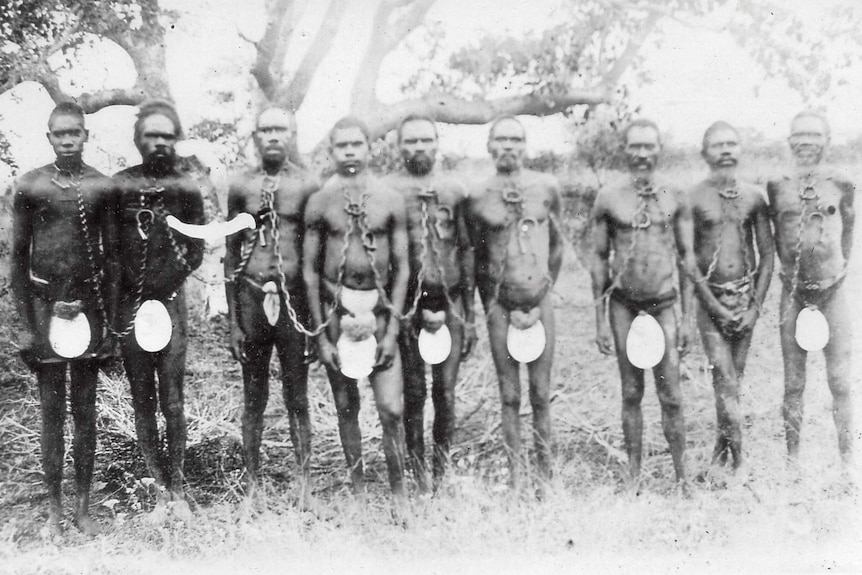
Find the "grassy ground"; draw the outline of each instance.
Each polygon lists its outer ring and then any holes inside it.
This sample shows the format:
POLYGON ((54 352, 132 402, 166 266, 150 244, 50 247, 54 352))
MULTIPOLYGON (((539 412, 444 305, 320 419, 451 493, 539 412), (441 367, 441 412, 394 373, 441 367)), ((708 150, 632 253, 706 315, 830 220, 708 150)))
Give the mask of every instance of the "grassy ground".
MULTIPOLYGON (((366 506, 349 496, 330 392, 321 368, 313 367, 309 391, 315 432, 313 479, 321 510, 316 514, 295 509, 295 471, 279 384, 273 385, 264 440, 265 499, 252 507, 241 500, 241 459, 238 448, 241 393, 239 370, 225 349, 226 329, 223 320, 194 321, 186 384, 191 447, 186 472, 197 508, 193 521, 150 524, 146 518, 155 500, 134 442, 134 428, 125 379, 120 369, 109 370, 100 380, 98 457, 92 510, 107 533, 89 540, 70 528, 60 543, 47 540, 44 524, 46 513, 38 451, 39 415, 35 380, 14 357, 13 326, 7 319, 0 332, 0 573, 262 573, 314 569, 320 572, 539 572, 625 573, 637 569, 649 572, 849 572, 862 568, 858 492, 849 489, 840 472, 822 357, 811 357, 800 470, 786 468, 781 417, 782 371, 777 328, 777 281, 771 290, 764 317, 757 327, 742 399, 749 468, 737 477, 708 466, 714 437, 713 395, 705 358, 699 348, 686 358, 683 370, 690 474, 708 472, 688 501, 675 496, 670 459, 660 427, 660 414, 651 383, 645 401, 645 488, 639 497, 623 491, 619 384, 615 362, 598 354, 593 343, 594 324, 588 274, 571 250, 554 294, 559 325, 553 395, 555 476, 543 501, 505 490, 506 469, 499 428, 499 399, 485 334, 480 330, 481 345, 465 365, 459 386, 453 474, 434 499, 415 499, 407 529, 391 522, 378 424, 369 388, 363 385, 362 429, 371 494, 366 506)), ((531 444, 530 411, 525 392, 522 411, 524 444, 531 444)), ((9 296, 0 298, 0 318, 13 317, 9 296)), ((68 507, 72 493, 70 460, 64 485, 68 507)), ((858 291, 860 270, 854 266, 847 284, 858 291)), ((854 316, 862 309, 862 300, 855 298, 854 316)))

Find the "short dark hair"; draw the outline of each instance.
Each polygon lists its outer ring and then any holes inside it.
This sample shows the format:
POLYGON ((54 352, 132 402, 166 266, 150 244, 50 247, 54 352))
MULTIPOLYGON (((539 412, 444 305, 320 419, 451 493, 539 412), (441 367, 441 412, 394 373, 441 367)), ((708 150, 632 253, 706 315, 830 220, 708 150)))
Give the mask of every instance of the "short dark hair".
POLYGON ((635 128, 648 128, 652 129, 656 132, 660 145, 661 143, 661 133, 657 124, 652 120, 645 118, 639 118, 631 121, 623 130, 622 135, 623 145, 628 144, 628 136, 631 130, 635 128))
POLYGON ((494 132, 497 126, 501 123, 505 121, 513 121, 519 125, 526 136, 526 131, 524 127, 522 122, 514 115, 510 114, 506 114, 496 117, 490 125, 488 136, 489 141, 491 140, 494 132))
POLYGON ((174 124, 174 134, 178 139, 182 138, 183 134, 181 123, 175 107, 171 102, 161 99, 154 99, 143 102, 139 107, 136 121, 134 125, 134 140, 137 142, 141 134, 143 122, 146 118, 156 115, 161 115, 166 117, 174 124))
POLYGON ((76 102, 69 100, 67 101, 62 101, 57 104, 49 115, 48 124, 49 128, 55 118, 62 115, 71 116, 80 119, 83 124, 85 117, 84 109, 76 102))
POLYGON ((397 131, 399 143, 401 141, 402 133, 404 127, 407 123, 414 122, 427 122, 431 124, 434 130, 435 137, 438 136, 437 128, 435 120, 428 115, 424 114, 408 114, 399 124, 397 131))
POLYGON ((734 132, 738 139, 740 135, 737 129, 726 121, 719 120, 710 125, 705 131, 702 142, 702 151, 704 151, 708 148, 709 138, 715 133, 724 130, 729 130, 734 132))
POLYGON ((791 125, 799 119, 804 118, 815 118, 821 121, 825 129, 827 137, 831 135, 831 129, 829 123, 823 111, 811 108, 808 108, 796 114, 791 121, 791 125))
POLYGON ((336 122, 330 131, 329 136, 330 144, 331 144, 336 131, 339 130, 354 128, 358 128, 364 136, 367 143, 370 144, 370 132, 367 124, 357 117, 355 116, 345 116, 336 122))

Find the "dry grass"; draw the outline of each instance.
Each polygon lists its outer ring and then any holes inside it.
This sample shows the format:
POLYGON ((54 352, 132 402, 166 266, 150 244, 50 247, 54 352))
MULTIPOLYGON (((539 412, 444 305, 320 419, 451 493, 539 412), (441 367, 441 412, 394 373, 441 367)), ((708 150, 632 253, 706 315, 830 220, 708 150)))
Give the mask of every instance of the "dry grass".
MULTIPOLYGON (((13 573, 281 572, 291 570, 403 572, 493 571, 608 572, 690 570, 698 572, 765 572, 847 570, 861 566, 858 494, 841 477, 822 358, 810 360, 801 470, 786 469, 780 411, 782 384, 776 320, 777 291, 773 285, 765 316, 757 328, 742 399, 749 466, 745 475, 734 476, 708 465, 714 437, 714 412, 711 381, 699 348, 686 359, 684 368, 689 467, 693 475, 709 470, 690 501, 676 497, 657 401, 651 388, 644 401, 645 436, 644 489, 639 497, 622 490, 619 383, 614 360, 599 356, 593 344, 594 323, 587 274, 571 252, 555 294, 559 328, 553 394, 555 474, 543 500, 504 489, 506 469, 500 435, 498 392, 484 332, 479 349, 464 365, 458 389, 458 425, 450 480, 433 499, 414 499, 407 529, 391 521, 377 418, 368 386, 363 386, 361 422, 371 493, 367 505, 356 502, 349 494, 330 392, 321 368, 312 369, 309 393, 314 429, 313 478, 321 513, 299 512, 293 504, 295 469, 275 363, 264 440, 264 499, 252 507, 241 500, 241 461, 238 450, 241 385, 238 367, 228 356, 224 321, 194 322, 186 385, 189 422, 189 492, 198 505, 194 521, 149 525, 145 515, 155 499, 133 442, 135 426, 122 370, 109 370, 99 382, 100 437, 93 510, 108 532, 90 541, 70 529, 58 545, 45 538, 43 529, 45 508, 38 452, 38 400, 34 380, 14 358, 11 323, 0 328, 0 450, 0 572, 13 573)), ((531 444, 530 411, 525 393, 522 428, 525 445, 531 444)), ((0 317, 11 317, 10 298, 1 298, 0 317)), ((67 466, 65 493, 71 498, 71 465, 67 466)), ((848 285, 858 287, 859 271, 854 266, 848 285)))

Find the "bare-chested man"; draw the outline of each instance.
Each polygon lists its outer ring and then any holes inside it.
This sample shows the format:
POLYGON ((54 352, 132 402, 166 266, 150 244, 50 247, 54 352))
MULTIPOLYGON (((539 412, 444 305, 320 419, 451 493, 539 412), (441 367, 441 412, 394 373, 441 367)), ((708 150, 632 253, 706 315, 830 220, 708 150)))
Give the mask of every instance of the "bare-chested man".
POLYGON ((430 117, 413 115, 404 119, 398 129, 400 150, 405 168, 384 181, 402 194, 407 205, 411 274, 406 307, 415 312, 402 326, 398 340, 404 366, 405 390, 404 421, 407 450, 420 491, 428 491, 424 452, 424 408, 427 395, 425 362, 420 351, 418 338, 422 329, 431 334, 444 327, 451 336, 451 350, 446 358, 432 365, 432 397, 435 415, 433 429, 433 474, 436 484, 442 478, 447 464, 455 423, 455 389, 460 361, 472 350, 476 340, 475 319, 473 305, 474 281, 473 256, 465 223, 466 191, 461 183, 434 171, 438 142, 436 126, 430 117))
POLYGON ((694 246, 698 267, 695 277, 700 304, 697 319, 705 350, 713 373, 717 418, 717 439, 713 454, 713 462, 726 463, 730 453, 734 469, 743 464, 739 386, 745 366, 753 330, 769 286, 774 264, 774 249, 765 195, 759 188, 737 178, 737 167, 741 150, 738 131, 726 122, 716 122, 707 129, 703 137, 702 155, 710 170, 709 177, 697 185, 690 194, 695 229, 694 246))
POLYGON ((202 261, 204 241, 183 236, 167 226, 166 217, 172 215, 184 223, 202 224, 204 217, 202 196, 197 184, 189 177, 177 171, 175 146, 182 133, 180 121, 173 105, 163 101, 151 101, 141 105, 134 129, 134 140, 143 160, 142 164, 123 170, 114 176, 119 195, 120 240, 123 256, 118 328, 125 369, 130 383, 139 445, 148 468, 160 487, 166 488, 163 501, 173 500, 176 509, 184 509, 183 465, 187 433, 184 406, 183 383, 187 345, 187 311, 184 292, 185 279, 202 261), (163 456, 156 419, 157 406, 161 408, 166 423, 167 457, 163 456))
POLYGON ((630 327, 639 314, 649 314, 656 320, 664 334, 664 352, 653 369, 662 415, 662 426, 669 445, 677 480, 684 493, 688 491, 684 462, 685 437, 679 369, 680 355, 687 350, 692 286, 688 278, 695 266, 691 209, 685 192, 654 175, 661 149, 660 133, 654 122, 642 119, 633 121, 625 130, 623 138, 629 173, 627 178, 598 192, 593 211, 595 257, 591 273, 596 304, 597 343, 600 353, 613 355, 615 346, 622 385, 622 417, 624 438, 632 484, 637 489, 641 466, 643 421, 640 404, 644 393, 644 370, 633 365, 629 355, 640 350, 628 350, 626 345, 630 327), (674 304, 680 295, 676 283, 681 285, 682 321, 678 322, 674 304), (678 261, 679 265, 678 280, 673 272, 678 261))
POLYGON ((517 118, 505 115, 491 124, 487 147, 496 167, 496 173, 485 181, 471 194, 467 223, 475 253, 477 287, 485 310, 491 350, 499 381, 502 405, 502 425, 509 466, 509 485, 516 488, 521 486, 521 459, 520 415, 521 389, 519 370, 521 360, 528 364, 529 396, 533 413, 534 440, 540 474, 544 479, 550 476, 551 421, 550 416, 550 379, 554 350, 555 330, 551 291, 561 269, 563 248, 559 219, 561 204, 559 185, 555 178, 522 167, 526 143, 525 129, 517 118), (528 333, 526 358, 516 342, 518 332, 528 333))
POLYGON ((767 187, 778 255, 781 263, 782 296, 780 310, 780 329, 784 366, 785 389, 783 411, 788 454, 794 460, 798 454, 803 411, 803 393, 806 381, 806 352, 796 340, 796 318, 804 308, 818 309, 828 323, 829 338, 823 349, 826 362, 828 384, 833 396, 833 417, 837 429, 839 450, 843 460, 849 464, 852 454, 851 356, 852 314, 843 282, 853 243, 854 211, 854 185, 819 165, 831 137, 827 120, 819 113, 808 111, 798 114, 792 121, 789 142, 795 163, 794 173, 768 183, 767 187))
POLYGON ((319 359, 327 370, 337 410, 340 435, 355 493, 365 493, 358 414, 361 403, 356 379, 369 376, 382 428, 383 444, 391 488, 397 502, 403 502, 405 495, 403 483, 404 469, 403 385, 401 358, 397 346, 400 317, 404 304, 409 276, 408 240, 405 205, 402 196, 366 172, 369 153, 368 129, 361 121, 348 116, 337 122, 330 133, 330 152, 337 172, 309 199, 305 214, 303 273, 313 324, 317 330, 327 325, 317 338, 319 359))
POLYGON ((268 402, 270 357, 275 346, 281 366, 282 394, 288 414, 292 441, 300 470, 302 495, 306 495, 310 468, 311 428, 307 395, 307 339, 300 329, 310 323, 301 271, 303 216, 308 197, 318 189, 317 181, 303 170, 286 159, 293 134, 293 116, 282 108, 268 108, 258 116, 254 139, 263 166, 245 172, 231 181, 228 196, 228 215, 230 219, 241 213, 260 214, 261 227, 257 230, 228 237, 224 262, 230 326, 230 348, 234 358, 241 362, 244 386, 243 440, 250 490, 257 484, 264 411, 268 402))
POLYGON ((49 499, 48 524, 51 534, 60 535, 62 515, 61 488, 64 454, 64 427, 66 412, 66 372, 70 371, 70 396, 74 427, 73 455, 77 501, 74 514, 75 525, 86 534, 98 533, 98 525, 89 517, 89 493, 94 466, 96 439, 96 387, 100 361, 112 355, 114 346, 109 327, 116 310, 117 292, 116 223, 114 197, 110 179, 82 162, 82 151, 88 138, 83 111, 77 104, 67 102, 57 105, 49 117, 47 138, 57 156, 55 162, 24 174, 17 183, 14 195, 11 281, 22 326, 19 343, 22 358, 36 374, 39 387, 42 419, 41 449, 44 477, 49 499))

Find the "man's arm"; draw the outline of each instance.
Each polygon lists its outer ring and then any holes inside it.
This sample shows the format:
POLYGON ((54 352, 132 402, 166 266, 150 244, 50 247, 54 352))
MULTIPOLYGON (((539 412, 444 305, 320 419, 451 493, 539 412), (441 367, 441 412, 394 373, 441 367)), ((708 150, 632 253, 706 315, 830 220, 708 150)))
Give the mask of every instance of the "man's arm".
POLYGON ((549 234, 549 269, 553 282, 556 283, 562 264, 564 245, 564 238, 561 223, 562 204, 559 184, 556 178, 551 178, 552 182, 549 186, 549 193, 551 196, 550 211, 549 234))
POLYGON ((475 256, 469 233, 467 222, 467 212, 469 208, 469 199, 466 191, 463 187, 459 187, 459 200, 455 209, 458 240, 457 251, 460 273, 460 292, 464 313, 463 319, 468 324, 464 326, 465 338, 462 356, 466 356, 470 354, 476 342, 475 311, 474 301, 475 297, 475 256))
POLYGON ((855 190, 854 184, 844 179, 834 181, 842 193, 841 200, 839 206, 842 218, 842 250, 845 261, 849 261, 852 249, 855 220, 854 200, 855 190))
MULTIPOLYGON (((308 200, 304 215, 303 254, 302 273, 307 295, 312 325, 312 329, 317 329, 323 322, 323 313, 320 296, 320 269, 322 264, 321 251, 323 245, 325 229, 323 217, 323 207, 320 196, 315 195, 308 200)), ((325 329, 318 337, 319 342, 329 342, 325 329)))
POLYGON ((390 223, 390 264, 393 275, 391 279, 391 291, 389 296, 393 309, 388 322, 386 334, 378 346, 378 350, 375 366, 386 370, 391 365, 397 350, 397 337, 400 327, 400 316, 403 311, 410 275, 409 258, 409 239, 407 229, 407 219, 405 203, 401 195, 394 192, 390 194, 392 208, 390 223))
MULTIPOLYGON (((223 262, 225 283, 225 293, 228 310, 229 326, 230 331, 229 340, 230 351, 236 360, 245 362, 244 345, 245 336, 238 320, 236 303, 237 283, 240 279, 237 268, 241 260, 242 243, 246 233, 240 232, 226 237, 225 244, 226 249, 223 262)), ((228 221, 246 209, 245 197, 240 183, 230 182, 227 199, 228 221)))
POLYGON ((104 252, 103 257, 106 289, 104 296, 106 319, 108 325, 117 328, 120 285, 121 281, 120 222, 119 190, 107 176, 105 179, 107 188, 103 192, 103 201, 100 212, 101 224, 101 238, 104 252))
POLYGON ((611 284, 609 261, 611 249, 610 224, 604 205, 604 197, 601 190, 596 198, 592 212, 594 252, 590 269, 596 317, 596 325, 597 335, 596 342, 600 352, 610 356, 613 352, 613 344, 608 322, 605 304, 605 293, 611 284))
MULTIPOLYGON (((204 224, 205 217, 204 213, 203 196, 198 184, 189 178, 187 187, 183 187, 182 192, 184 196, 183 207, 183 216, 182 221, 193 224, 200 225, 204 224)), ((185 255, 186 262, 191 270, 195 270, 201 265, 203 258, 205 246, 205 240, 180 236, 185 243, 187 251, 185 255)))
POLYGON ((675 235, 678 254, 678 259, 682 312, 683 316, 679 331, 678 343, 681 353, 687 352, 689 343, 690 325, 694 288, 692 280, 698 272, 693 246, 694 229, 691 206, 687 196, 682 190, 678 190, 676 195, 677 199, 677 212, 675 220, 675 235))
POLYGON ((755 303, 758 310, 762 309, 774 270, 775 246, 770 222, 768 205, 763 198, 758 197, 757 203, 753 217, 753 224, 759 260, 757 269, 755 273, 755 303))
POLYGON ((30 286, 29 274, 30 264, 30 249, 33 231, 32 224, 32 211, 29 205, 29 188, 24 184, 18 184, 13 193, 13 228, 11 252, 11 272, 10 277, 16 308, 22 323, 22 332, 20 336, 19 347, 23 350, 29 350, 32 345, 34 336, 33 295, 30 286))

